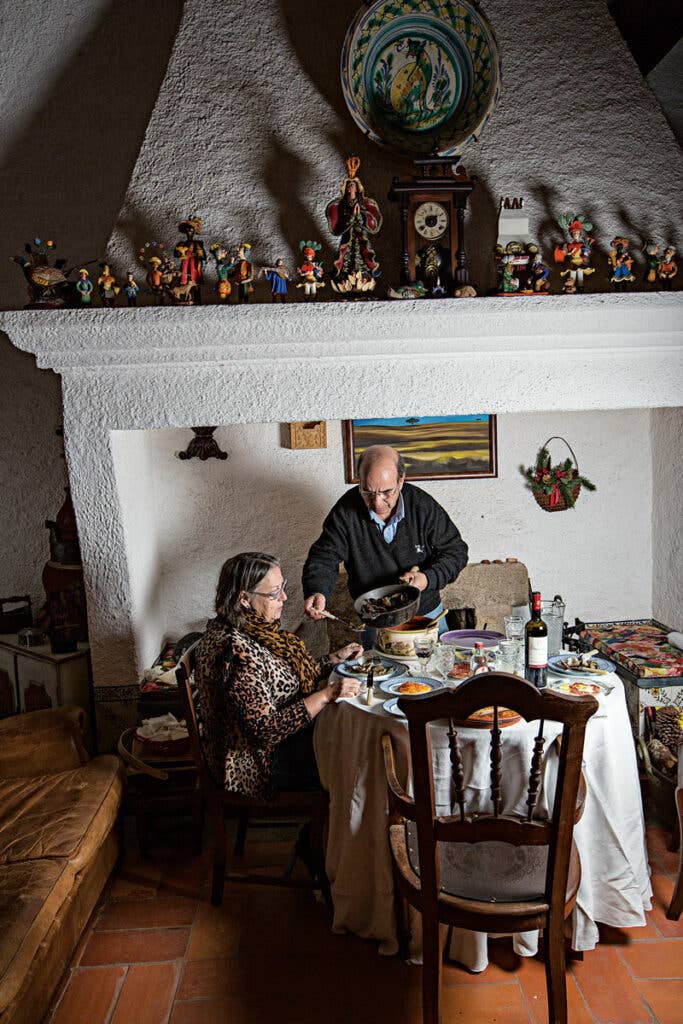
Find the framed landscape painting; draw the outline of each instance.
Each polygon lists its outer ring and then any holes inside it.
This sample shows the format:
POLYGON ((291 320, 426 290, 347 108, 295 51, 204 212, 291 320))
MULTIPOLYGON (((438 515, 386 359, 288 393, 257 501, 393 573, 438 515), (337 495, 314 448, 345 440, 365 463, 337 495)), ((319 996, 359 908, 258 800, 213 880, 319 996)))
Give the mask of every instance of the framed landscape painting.
POLYGON ((496 415, 477 414, 436 417, 415 417, 380 419, 358 419, 344 421, 345 463, 347 483, 358 483, 357 466, 358 458, 365 449, 374 444, 388 444, 398 450, 406 465, 406 478, 410 480, 488 478, 497 477, 496 415))

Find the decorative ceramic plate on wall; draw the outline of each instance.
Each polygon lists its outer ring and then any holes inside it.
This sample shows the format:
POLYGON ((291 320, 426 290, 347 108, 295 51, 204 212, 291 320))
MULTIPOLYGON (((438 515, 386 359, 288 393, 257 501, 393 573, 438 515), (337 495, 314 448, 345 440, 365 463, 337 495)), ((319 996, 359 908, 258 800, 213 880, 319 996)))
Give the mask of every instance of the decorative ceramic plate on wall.
POLYGON ((489 22, 474 3, 467 0, 378 0, 358 12, 347 32, 341 56, 341 79, 345 100, 358 127, 373 140, 412 156, 452 155, 477 138, 493 110, 500 88, 500 62, 497 45, 489 22))

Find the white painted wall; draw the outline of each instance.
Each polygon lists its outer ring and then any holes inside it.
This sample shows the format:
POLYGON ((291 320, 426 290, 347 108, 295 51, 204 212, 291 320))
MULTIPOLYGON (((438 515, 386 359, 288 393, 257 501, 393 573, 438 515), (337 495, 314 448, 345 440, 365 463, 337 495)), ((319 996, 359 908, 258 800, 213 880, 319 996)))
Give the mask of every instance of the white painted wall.
POLYGON ((683 463, 683 409, 654 409, 651 415, 652 470, 654 484, 652 499, 653 599, 653 614, 659 620, 678 629, 683 629, 683 507, 680 468, 683 463))
MULTIPOLYGON (((175 457, 192 435, 184 430, 114 431, 110 437, 122 505, 138 646, 143 662, 156 656, 164 631, 178 634, 201 625, 211 613, 218 572, 224 559, 241 550, 267 550, 279 556, 291 585, 286 620, 293 627, 303 613, 300 580, 302 564, 328 510, 345 488, 341 423, 328 422, 328 449, 295 452, 281 447, 279 424, 252 424, 218 428, 215 438, 229 454, 228 461, 182 462, 175 457)), ((448 511, 470 546, 470 560, 515 556, 526 563, 534 586, 550 596, 561 591, 567 602, 567 614, 588 618, 651 615, 651 473, 648 411, 636 410, 593 413, 500 415, 498 421, 498 479, 420 482, 448 511), (581 493, 574 512, 546 513, 536 505, 517 468, 532 462, 540 445, 556 433, 569 439, 583 472, 599 487, 595 494, 581 493)), ((564 458, 566 448, 554 441, 550 451, 564 458)))

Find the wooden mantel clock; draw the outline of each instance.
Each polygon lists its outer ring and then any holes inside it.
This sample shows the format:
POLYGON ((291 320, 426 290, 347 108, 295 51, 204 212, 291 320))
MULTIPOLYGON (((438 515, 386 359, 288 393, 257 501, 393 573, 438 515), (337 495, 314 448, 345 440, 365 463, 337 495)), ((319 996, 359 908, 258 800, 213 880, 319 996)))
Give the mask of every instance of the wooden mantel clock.
POLYGON ((401 216, 401 255, 400 282, 404 286, 421 280, 430 295, 453 294, 453 289, 470 283, 464 240, 464 216, 468 198, 474 187, 474 182, 468 179, 464 168, 458 167, 459 157, 415 160, 420 172, 408 179, 394 178, 388 196, 391 201, 398 202, 401 216))

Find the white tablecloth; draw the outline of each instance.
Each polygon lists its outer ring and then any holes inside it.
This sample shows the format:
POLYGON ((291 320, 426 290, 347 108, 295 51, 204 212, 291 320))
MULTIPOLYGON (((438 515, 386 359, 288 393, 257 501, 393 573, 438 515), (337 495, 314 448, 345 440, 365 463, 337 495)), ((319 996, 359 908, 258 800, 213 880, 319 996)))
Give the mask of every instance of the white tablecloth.
MULTIPOLYGON (((329 705, 319 716, 313 736, 321 781, 330 794, 330 818, 326 865, 334 902, 333 929, 379 940, 381 953, 392 954, 397 950, 390 851, 388 846, 386 783, 380 739, 385 731, 393 736, 400 782, 409 786, 409 741, 405 721, 384 711, 380 703, 369 708, 358 698, 329 705)), ((604 679, 615 688, 609 696, 600 696, 600 709, 588 723, 584 752, 584 773, 588 789, 584 813, 574 833, 582 864, 582 878, 572 918, 574 950, 591 950, 598 941, 597 921, 620 928, 645 925, 645 911, 651 909, 651 894, 637 765, 622 683, 615 674, 604 679)), ((525 812, 526 790, 523 773, 527 773, 538 723, 521 722, 503 729, 503 812, 525 812)), ((464 759, 468 811, 490 811, 489 730, 458 729, 464 759)), ((440 813, 451 813, 451 769, 445 724, 431 726, 436 800, 440 813)), ((476 972, 487 967, 486 934, 456 930, 450 947, 452 956, 476 972)), ((536 953, 537 933, 515 935, 515 946, 520 956, 536 953)), ((546 751, 561 729, 555 723, 546 723, 546 751)), ((411 959, 420 959, 420 929, 415 929, 411 959)), ((552 754, 548 755, 547 769, 552 774, 552 754)))

